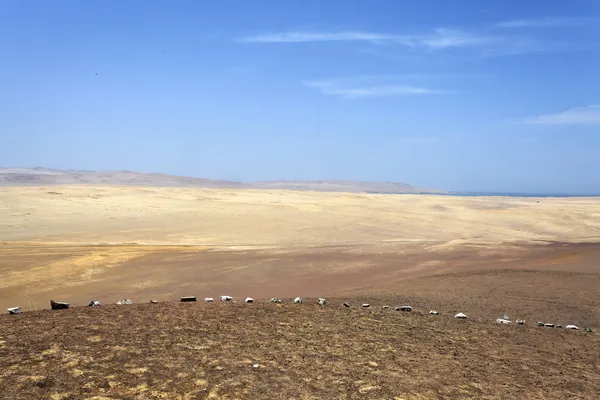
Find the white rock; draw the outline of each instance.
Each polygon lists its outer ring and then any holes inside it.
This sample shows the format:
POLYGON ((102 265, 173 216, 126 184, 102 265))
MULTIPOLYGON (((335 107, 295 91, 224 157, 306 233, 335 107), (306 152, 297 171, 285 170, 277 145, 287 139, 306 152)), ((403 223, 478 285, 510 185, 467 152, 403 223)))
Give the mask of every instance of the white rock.
POLYGON ((318 304, 321 305, 325 305, 327 302, 328 301, 324 298, 319 298, 318 300, 318 304))
POLYGON ((565 328, 568 329, 578 330, 579 329, 576 325, 568 324, 570 325, 566 325, 565 328))
POLYGON ((245 299, 245 303, 252 303, 254 302, 253 298, 248 297, 245 299))
POLYGON ((275 303, 281 303, 281 300, 278 298, 272 298, 271 297, 270 302, 275 303))
POLYGON ((208 302, 207 303, 215 301, 214 300, 214 299, 210 297, 206 297, 208 298, 204 298, 204 302, 208 302))
POLYGON ((302 299, 300 297, 296 297, 293 301, 294 304, 300 304, 302 303, 302 299))
POLYGON ((8 308, 7 310, 9 314, 20 314, 22 311, 20 307, 11 307, 13 308, 8 308))
POLYGON ((461 319, 465 319, 469 318, 463 313, 459 313, 455 315, 454 318, 461 319))
POLYGON ((438 311, 434 310, 430 310, 429 314, 434 315, 439 315, 440 313, 438 311))
POLYGON ((389 306, 388 305, 384 305, 383 307, 382 305, 382 309, 389 309, 389 306))
POLYGON ((231 301, 234 299, 231 296, 223 295, 221 297, 220 295, 220 300, 223 301, 231 301))
POLYGON ((511 324, 511 322, 512 321, 508 320, 502 318, 498 318, 496 321, 497 324, 511 324))
POLYGON ((362 304, 362 307, 364 308, 368 308, 371 306, 369 305, 371 304, 366 303, 362 304))

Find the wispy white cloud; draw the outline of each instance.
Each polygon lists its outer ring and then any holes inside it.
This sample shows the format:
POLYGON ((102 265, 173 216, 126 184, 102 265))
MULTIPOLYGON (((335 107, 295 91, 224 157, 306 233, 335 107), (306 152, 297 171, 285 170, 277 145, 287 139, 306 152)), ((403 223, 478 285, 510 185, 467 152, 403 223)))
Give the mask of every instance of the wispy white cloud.
POLYGON ((327 32, 297 32, 295 31, 264 34, 243 37, 238 41, 249 43, 297 43, 320 42, 337 42, 341 41, 360 42, 368 42, 376 44, 397 44, 415 48, 420 47, 434 49, 440 49, 456 47, 481 46, 495 42, 497 38, 471 34, 454 30, 444 29, 435 29, 432 34, 420 35, 403 35, 373 32, 357 31, 327 32))
POLYGON ((494 24, 495 27, 508 28, 542 28, 565 27, 571 27, 584 26, 594 22, 594 19, 585 17, 542 17, 544 18, 528 19, 519 19, 504 21, 494 24))
POLYGON ((501 41, 500 38, 482 35, 469 34, 459 31, 439 28, 441 29, 435 29, 434 34, 427 36, 415 37, 416 42, 427 47, 434 49, 440 49, 458 47, 476 47, 494 45, 501 41))
POLYGON ((363 52, 384 57, 402 60, 411 58, 418 54, 428 53, 432 54, 438 51, 456 49, 475 49, 479 55, 491 57, 513 55, 533 52, 553 50, 552 43, 542 43, 535 39, 528 37, 509 35, 493 35, 439 28, 432 31, 428 34, 419 34, 405 35, 386 33, 362 31, 316 32, 289 31, 242 37, 237 40, 246 43, 260 43, 264 44, 332 42, 360 42, 374 45, 371 49, 363 49, 363 52))
POLYGON ((523 122, 530 124, 545 125, 595 125, 600 124, 600 105, 589 105, 589 106, 573 108, 559 113, 541 115, 527 119, 523 122))
POLYGON ((355 31, 331 32, 292 32, 282 32, 263 34, 244 37, 238 40, 243 42, 252 43, 294 43, 317 42, 346 41, 386 42, 392 41, 397 42, 405 41, 405 37, 396 35, 371 32, 355 31))
POLYGON ((341 78, 328 80, 308 81, 303 82, 304 85, 319 90, 322 94, 337 96, 346 99, 398 96, 411 95, 436 94, 449 93, 441 90, 436 90, 410 85, 406 85, 396 78, 384 77, 379 78, 373 77, 357 77, 355 78, 341 78))

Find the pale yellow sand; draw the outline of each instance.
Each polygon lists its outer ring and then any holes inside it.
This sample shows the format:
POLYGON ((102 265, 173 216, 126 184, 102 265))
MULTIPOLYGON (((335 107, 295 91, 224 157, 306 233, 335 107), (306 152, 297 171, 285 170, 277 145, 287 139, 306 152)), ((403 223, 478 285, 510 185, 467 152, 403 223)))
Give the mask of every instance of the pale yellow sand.
POLYGON ((488 242, 537 241, 592 242, 600 240, 600 198, 507 198, 326 193, 321 192, 128 187, 108 186, 53 186, 49 187, 0 187, 0 240, 80 244, 121 243, 271 247, 344 244, 369 244, 387 242, 417 242, 454 243, 464 241, 488 242))

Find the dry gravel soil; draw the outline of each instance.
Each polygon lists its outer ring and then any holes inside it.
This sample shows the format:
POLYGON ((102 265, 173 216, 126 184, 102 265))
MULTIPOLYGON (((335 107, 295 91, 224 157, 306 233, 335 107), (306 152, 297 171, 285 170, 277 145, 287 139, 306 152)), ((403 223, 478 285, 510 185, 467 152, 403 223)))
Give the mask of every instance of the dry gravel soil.
POLYGON ((440 316, 429 315, 427 310, 415 310, 411 313, 381 309, 381 303, 392 298, 371 298, 371 309, 362 309, 357 302, 350 308, 341 307, 341 297, 322 307, 307 299, 303 305, 260 303, 171 303, 122 306, 82 307, 61 311, 42 311, 0 318, 0 392, 3 399, 354 399, 468 399, 523 399, 596 398, 600 390, 600 339, 596 333, 537 327, 531 322, 524 326, 499 326, 485 319, 457 320, 442 307, 440 316))

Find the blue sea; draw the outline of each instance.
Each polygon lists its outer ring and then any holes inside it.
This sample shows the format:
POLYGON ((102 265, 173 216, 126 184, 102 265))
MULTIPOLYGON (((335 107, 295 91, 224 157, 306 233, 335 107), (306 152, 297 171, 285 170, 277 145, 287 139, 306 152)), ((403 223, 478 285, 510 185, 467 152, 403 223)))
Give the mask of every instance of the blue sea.
POLYGON ((563 198, 572 197, 600 197, 600 193, 598 194, 576 194, 554 193, 522 193, 500 192, 447 192, 439 195, 454 196, 462 196, 491 197, 538 197, 542 198, 557 197, 563 198))

